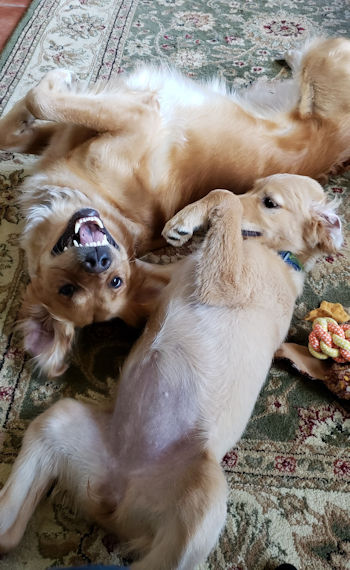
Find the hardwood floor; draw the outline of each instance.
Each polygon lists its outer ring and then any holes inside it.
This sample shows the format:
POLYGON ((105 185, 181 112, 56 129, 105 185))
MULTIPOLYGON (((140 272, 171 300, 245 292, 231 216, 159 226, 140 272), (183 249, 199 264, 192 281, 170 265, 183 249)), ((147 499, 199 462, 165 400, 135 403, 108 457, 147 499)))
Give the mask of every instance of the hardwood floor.
POLYGON ((2 50, 12 33, 15 29, 18 23, 26 11, 31 1, 32 0, 0 0, 0 51, 2 50))

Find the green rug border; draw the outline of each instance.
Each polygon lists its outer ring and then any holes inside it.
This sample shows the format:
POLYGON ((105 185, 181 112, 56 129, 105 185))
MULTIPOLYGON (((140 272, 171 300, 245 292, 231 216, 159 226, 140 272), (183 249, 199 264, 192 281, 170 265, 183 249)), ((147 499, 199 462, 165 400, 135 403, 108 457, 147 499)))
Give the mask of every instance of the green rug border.
POLYGON ((7 41, 0 55, 0 72, 4 66, 20 35, 27 24, 32 17, 34 12, 40 3, 46 0, 32 0, 31 4, 30 4, 8 40, 7 41))

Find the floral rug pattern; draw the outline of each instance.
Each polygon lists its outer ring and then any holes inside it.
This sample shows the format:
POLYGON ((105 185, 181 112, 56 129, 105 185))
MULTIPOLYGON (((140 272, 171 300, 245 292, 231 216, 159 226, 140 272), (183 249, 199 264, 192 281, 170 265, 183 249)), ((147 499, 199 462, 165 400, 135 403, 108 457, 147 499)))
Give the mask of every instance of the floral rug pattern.
MULTIPOLYGON (((349 35, 350 4, 341 0, 236 1, 232 0, 35 0, 0 58, 0 112, 5 111, 51 68, 69 67, 85 82, 125 73, 141 62, 164 63, 175 66, 197 80, 217 73, 233 86, 242 87, 256 80, 288 77, 289 71, 280 62, 284 52, 317 35, 349 35)), ((350 404, 336 399, 321 383, 304 380, 288 367, 275 362, 242 440, 222 461, 230 488, 227 523, 216 549, 201 568, 205 570, 272 570, 281 562, 293 563, 299 570, 350 570, 350 404)), ((138 333, 115 320, 81 330, 70 368, 62 378, 50 382, 33 372, 13 327, 27 280, 24 256, 17 244, 22 222, 16 203, 18 185, 29 172, 35 158, 0 151, 0 296, 1 318, 0 355, 0 420, 2 428, 0 463, 0 482, 6 480, 29 421, 61 396, 72 396, 83 401, 103 402, 111 396, 116 380, 116 373, 138 333)), ((118 547, 114 538, 90 523, 78 517, 56 496, 40 504, 19 548, 0 559, 0 568, 42 570, 52 566, 102 562, 106 564, 119 562, 118 547)), ((339 200, 346 242, 342 252, 319 261, 310 275, 303 295, 297 304, 290 332, 290 340, 305 344, 310 325, 302 318, 322 300, 350 304, 350 218, 349 175, 342 175, 328 181, 327 192, 339 200)), ((169 263, 178 255, 169 247, 148 256, 151 261, 169 263)))

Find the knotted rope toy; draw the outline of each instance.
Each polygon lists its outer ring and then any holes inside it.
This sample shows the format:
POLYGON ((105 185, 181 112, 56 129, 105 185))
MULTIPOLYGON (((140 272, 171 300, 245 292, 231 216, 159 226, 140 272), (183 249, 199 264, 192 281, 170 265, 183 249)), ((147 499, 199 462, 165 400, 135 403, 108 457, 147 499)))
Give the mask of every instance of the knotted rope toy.
POLYGON ((322 301, 320 307, 311 311, 304 319, 313 322, 313 329, 310 334, 308 347, 292 343, 284 343, 277 352, 276 356, 287 360, 293 364, 295 368, 307 377, 313 380, 321 380, 330 391, 338 397, 350 401, 350 315, 340 303, 333 303, 326 301, 322 301))
POLYGON ((309 336, 309 343, 308 347, 311 354, 318 359, 325 360, 329 358, 333 358, 335 362, 340 363, 350 362, 350 324, 338 324, 333 318, 327 317, 321 317, 314 320, 312 330, 309 336))

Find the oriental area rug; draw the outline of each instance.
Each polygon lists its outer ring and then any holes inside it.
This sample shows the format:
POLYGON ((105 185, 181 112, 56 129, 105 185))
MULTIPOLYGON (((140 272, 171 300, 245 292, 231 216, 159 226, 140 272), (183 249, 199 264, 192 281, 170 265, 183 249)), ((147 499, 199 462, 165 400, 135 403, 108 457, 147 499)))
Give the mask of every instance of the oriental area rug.
MULTIPOLYGON (((250 0, 246 2, 223 0, 34 0, 0 57, 0 113, 4 112, 49 70, 61 67, 70 68, 83 80, 107 79, 118 74, 124 74, 141 62, 164 63, 174 66, 196 80, 217 74, 239 89, 257 80, 289 77, 289 71, 280 61, 284 52, 315 36, 350 36, 350 4, 345 0, 250 0)), ((289 367, 275 361, 242 440, 223 460, 230 491, 226 526, 217 545, 201 570, 272 570, 283 561, 293 564, 300 570, 350 570, 350 404, 331 394, 321 382, 308 380, 289 367)), ((68 371, 60 379, 48 380, 34 371, 13 327, 28 278, 23 253, 17 245, 23 222, 16 204, 20 184, 35 163, 35 157, 0 151, 0 295, 1 317, 0 359, 0 418, 1 428, 0 485, 7 479, 28 422, 61 397, 68 396, 84 401, 107 402, 117 383, 120 367, 138 333, 117 321, 94 325, 82 330, 68 371)), ((0 568, 4 570, 42 570, 54 566, 68 566, 92 563, 122 563, 114 537, 72 512, 69 503, 52 494, 38 508, 19 547, 0 559, 0 568)), ((346 241, 341 253, 320 260, 309 275, 303 296, 298 300, 288 340, 306 345, 310 325, 303 317, 323 300, 350 306, 350 176, 345 174, 328 180, 326 189, 329 196, 338 198, 346 241)), ((169 247, 148 256, 150 261, 165 264, 179 256, 169 247)))

